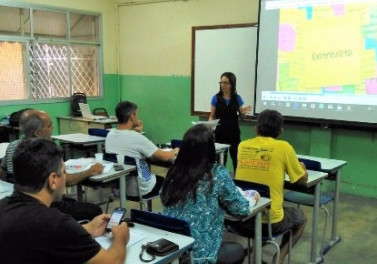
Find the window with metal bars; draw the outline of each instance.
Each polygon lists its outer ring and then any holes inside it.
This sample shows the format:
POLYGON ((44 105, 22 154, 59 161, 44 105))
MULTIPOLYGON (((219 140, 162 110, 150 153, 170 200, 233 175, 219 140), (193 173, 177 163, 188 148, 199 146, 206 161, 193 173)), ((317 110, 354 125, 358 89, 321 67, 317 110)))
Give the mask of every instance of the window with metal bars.
POLYGON ((88 97, 101 95, 101 85, 100 76, 102 61, 100 57, 102 44, 99 37, 100 27, 100 15, 82 13, 75 11, 53 10, 38 6, 6 6, 0 4, 0 103, 12 101, 39 101, 69 98, 75 92, 85 93, 88 97))

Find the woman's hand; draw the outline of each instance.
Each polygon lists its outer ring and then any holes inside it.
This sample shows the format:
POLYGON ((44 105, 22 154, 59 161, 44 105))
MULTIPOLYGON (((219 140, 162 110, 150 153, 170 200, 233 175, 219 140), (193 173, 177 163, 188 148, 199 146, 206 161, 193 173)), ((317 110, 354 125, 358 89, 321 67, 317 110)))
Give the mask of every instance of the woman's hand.
POLYGON ((252 109, 250 105, 245 107, 240 107, 240 113, 243 115, 245 115, 252 109))

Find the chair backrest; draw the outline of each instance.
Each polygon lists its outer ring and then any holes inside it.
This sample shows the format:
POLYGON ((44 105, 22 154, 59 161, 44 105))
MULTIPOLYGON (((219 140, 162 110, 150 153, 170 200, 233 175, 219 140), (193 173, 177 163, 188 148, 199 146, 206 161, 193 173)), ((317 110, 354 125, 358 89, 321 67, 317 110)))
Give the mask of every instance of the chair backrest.
POLYGON ((321 163, 318 161, 317 161, 303 158, 299 158, 299 161, 304 163, 306 167, 306 169, 311 170, 317 171, 321 170, 321 163))
POLYGON ((98 115, 102 116, 109 117, 109 116, 105 108, 95 108, 93 111, 93 115, 98 115))
POLYGON ((179 219, 164 215, 156 213, 141 210, 131 209, 130 213, 132 221, 145 225, 153 227, 167 231, 184 235, 191 236, 190 226, 188 222, 184 220, 179 219))
POLYGON ((118 154, 112 153, 104 153, 103 159, 107 161, 114 162, 112 163, 117 163, 117 157, 116 155, 118 154))
POLYGON ((171 142, 171 148, 176 148, 176 147, 180 148, 182 144, 182 140, 178 139, 172 139, 171 142))
MULTIPOLYGON (((112 163, 117 163, 117 154, 115 153, 104 153, 103 159, 107 161, 114 162, 112 163)), ((124 161, 123 165, 124 164, 136 166, 136 162, 135 158, 130 157, 128 156, 124 156, 124 161)), ((130 175, 137 175, 138 171, 139 170, 135 170, 131 172, 130 175)))
POLYGON ((233 179, 234 182, 236 186, 240 187, 243 190, 255 190, 263 197, 270 198, 270 191, 269 186, 263 184, 246 181, 237 179, 233 179))
POLYGON ((15 178, 13 173, 7 171, 3 172, 5 173, 5 181, 11 183, 15 184, 16 182, 15 178))
MULTIPOLYGON (((261 196, 266 198, 270 198, 270 189, 268 185, 266 185, 258 183, 246 181, 235 179, 233 179, 234 183, 243 190, 245 190, 249 189, 258 191, 258 192, 261 196)), ((271 205, 269 205, 266 211, 266 215, 268 223, 268 233, 267 237, 272 240, 272 228, 270 220, 270 211, 271 205)))
POLYGON ((107 135, 110 131, 106 129, 96 128, 89 128, 88 130, 88 134, 90 135, 102 137, 106 137, 107 135))

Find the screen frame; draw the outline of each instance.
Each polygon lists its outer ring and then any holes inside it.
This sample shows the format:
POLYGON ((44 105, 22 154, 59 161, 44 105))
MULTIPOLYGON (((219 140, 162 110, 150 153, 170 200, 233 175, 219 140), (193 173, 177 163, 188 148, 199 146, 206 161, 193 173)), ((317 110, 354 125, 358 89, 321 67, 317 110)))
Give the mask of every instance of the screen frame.
MULTIPOLYGON (((375 131, 377 128, 377 122, 367 122, 363 121, 347 120, 328 118, 318 117, 320 118, 312 117, 302 117, 298 116, 286 115, 282 113, 287 123, 308 125, 317 126, 324 128, 340 128, 362 130, 368 130, 375 131)), ((260 89, 258 89, 258 82, 260 81, 258 77, 258 71, 260 64, 259 62, 260 58, 259 54, 260 50, 260 45, 264 45, 261 42, 260 33, 261 29, 260 24, 258 24, 257 43, 257 51, 255 73, 255 87, 254 102, 254 106, 261 104, 261 99, 258 99, 258 93, 261 93, 260 89)), ((254 118, 257 118, 260 113, 261 112, 269 107, 263 107, 258 106, 258 110, 255 106, 254 113, 254 118)), ((259 0, 258 21, 261 22, 261 9, 263 8, 262 3, 266 0, 259 0)), ((371 114, 377 114, 371 110, 371 114)))

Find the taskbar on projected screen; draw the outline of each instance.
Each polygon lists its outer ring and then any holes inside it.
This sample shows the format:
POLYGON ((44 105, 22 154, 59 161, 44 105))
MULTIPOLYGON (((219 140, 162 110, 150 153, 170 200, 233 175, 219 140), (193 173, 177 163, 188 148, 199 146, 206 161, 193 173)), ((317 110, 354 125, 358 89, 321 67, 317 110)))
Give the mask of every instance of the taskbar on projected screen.
POLYGON ((339 103, 329 103, 307 102, 295 102, 273 101, 269 100, 267 101, 262 101, 261 108, 266 109, 279 109, 286 110, 293 110, 291 111, 299 110, 316 111, 320 110, 327 111, 331 111, 355 112, 364 111, 362 112, 371 111, 377 111, 377 105, 359 105, 339 103))
POLYGON ((293 102, 271 101, 262 101, 260 105, 256 105, 256 112, 257 114, 266 109, 271 109, 279 111, 284 117, 298 118, 302 118, 310 120, 332 120, 336 122, 345 122, 371 124, 377 124, 377 117, 375 114, 377 109, 377 105, 357 105, 337 103, 330 103, 304 102, 293 102))

